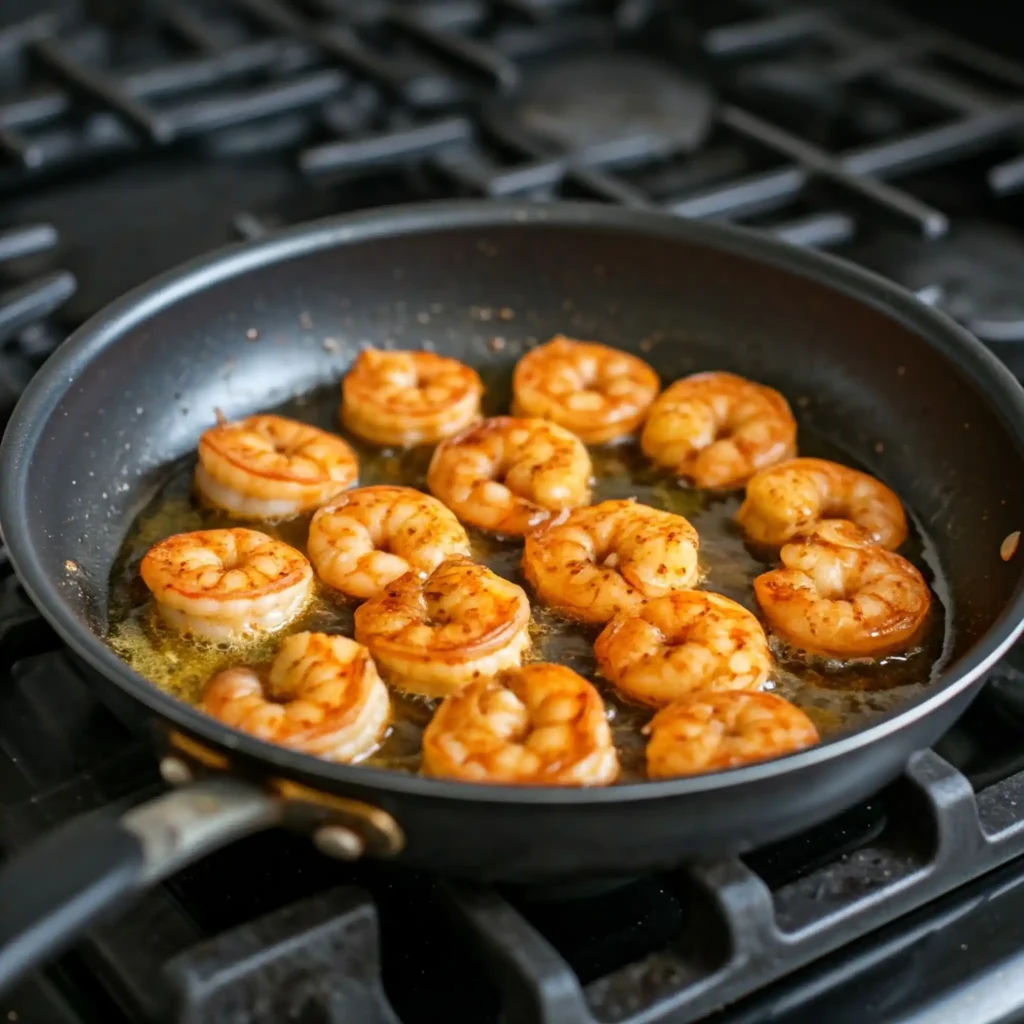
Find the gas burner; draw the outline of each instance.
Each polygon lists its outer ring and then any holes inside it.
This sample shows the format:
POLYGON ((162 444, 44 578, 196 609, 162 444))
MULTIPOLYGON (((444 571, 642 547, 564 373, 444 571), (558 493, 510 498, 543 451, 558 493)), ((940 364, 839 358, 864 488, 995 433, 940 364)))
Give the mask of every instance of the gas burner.
POLYGON ((1012 230, 982 222, 960 222, 947 236, 937 240, 887 236, 858 255, 867 264, 915 293, 924 301, 941 309, 960 322, 981 339, 990 343, 1006 343, 1024 340, 1024 298, 1019 283, 1024 272, 1024 236, 1012 230))
POLYGON ((489 112, 491 120, 511 119, 529 136, 575 154, 594 155, 597 151, 635 152, 647 156, 694 150, 705 140, 713 120, 715 97, 708 87, 651 58, 643 58, 627 54, 604 54, 564 59, 532 72, 516 99, 496 102, 489 112))

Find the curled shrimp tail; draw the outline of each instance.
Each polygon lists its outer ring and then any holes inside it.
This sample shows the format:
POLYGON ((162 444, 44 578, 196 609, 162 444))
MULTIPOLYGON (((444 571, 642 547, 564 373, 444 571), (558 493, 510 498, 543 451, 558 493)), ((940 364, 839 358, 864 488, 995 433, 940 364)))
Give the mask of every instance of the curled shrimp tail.
POLYGON ((374 598, 396 579, 410 572, 422 575, 433 572, 446 558, 470 554, 468 537, 456 518, 441 502, 412 488, 389 486, 375 486, 353 490, 315 514, 310 525, 308 540, 309 555, 317 574, 324 583, 346 595, 361 599, 374 598))
POLYGON ((648 777, 669 778, 718 771, 779 757, 816 744, 819 740, 816 728, 804 712, 775 694, 743 691, 699 692, 665 707, 652 719, 647 728, 650 737, 646 753, 648 777))
POLYGON ((479 418, 483 385, 477 373, 457 360, 426 351, 387 351, 368 349, 358 356, 342 383, 342 422, 350 431, 375 444, 408 446, 435 443, 458 432, 479 418))
POLYGON ((539 662, 494 678, 479 678, 443 701, 424 733, 424 773, 468 781, 512 784, 586 786, 610 784, 618 777, 619 765, 601 697, 591 684, 564 666, 539 662))
POLYGON ((494 416, 437 446, 427 474, 428 488, 454 511, 462 522, 509 536, 529 533, 561 511, 584 505, 590 500, 591 460, 582 442, 567 430, 545 420, 494 416))
POLYGON ((827 460, 797 457, 759 472, 748 482, 745 499, 737 514, 737 520, 751 542, 762 547, 777 547, 806 532, 822 519, 848 519, 868 532, 876 543, 893 551, 902 544, 908 533, 906 516, 900 499, 886 486, 870 475, 827 460))
POLYGON ((699 575, 697 532, 684 517, 630 501, 613 500, 575 510, 526 538, 522 564, 525 577, 542 601, 565 616, 587 622, 604 623, 619 613, 634 610, 646 600, 695 585, 699 575))
POLYGON ((656 463, 690 480, 699 488, 728 489, 740 487, 756 472, 795 455, 797 426, 788 404, 779 392, 730 373, 715 372, 698 374, 677 381, 662 393, 652 407, 642 434, 641 445, 644 453, 656 463))
POLYGON ((872 534, 857 525, 841 521, 822 521, 780 549, 781 566, 754 579, 754 594, 773 632, 791 647, 832 659, 879 658, 912 648, 921 635, 931 607, 930 589, 921 574, 906 558, 873 543, 872 534))
POLYGON ((251 734, 259 739, 339 763, 356 763, 376 749, 386 729, 391 714, 389 694, 365 648, 345 637, 306 632, 290 635, 280 646, 265 682, 255 670, 239 666, 220 673, 207 684, 200 705, 203 711, 228 725, 251 734))
POLYGON ((208 639, 236 641, 286 626, 302 612, 312 597, 313 571, 305 556, 288 545, 256 530, 234 528, 177 534, 154 545, 141 561, 140 574, 155 599, 158 612, 166 623, 184 633, 208 639))
POLYGON ((258 415, 233 423, 227 422, 218 411, 218 425, 203 434, 199 442, 195 482, 197 491, 207 504, 225 510, 237 518, 272 520, 287 519, 319 507, 355 483, 358 473, 358 463, 354 452, 341 438, 304 423, 273 415, 258 415))
POLYGON ((530 606, 523 589, 466 558, 458 557, 445 560, 425 579, 411 572, 390 583, 384 591, 355 611, 355 638, 365 644, 390 682, 401 689, 430 696, 446 696, 476 677, 493 675, 518 666, 530 644, 530 606))
POLYGON ((513 379, 513 413, 518 416, 547 419, 571 431, 588 444, 600 444, 618 440, 631 434, 640 426, 658 392, 659 380, 652 368, 634 356, 597 343, 576 341, 559 335, 525 355, 517 364, 513 379))
POLYGON ((698 691, 756 690, 767 680, 774 665, 766 636, 756 617, 742 606, 721 595, 704 591, 681 591, 647 601, 635 611, 618 616, 605 627, 593 646, 599 669, 628 699, 658 707, 698 691))

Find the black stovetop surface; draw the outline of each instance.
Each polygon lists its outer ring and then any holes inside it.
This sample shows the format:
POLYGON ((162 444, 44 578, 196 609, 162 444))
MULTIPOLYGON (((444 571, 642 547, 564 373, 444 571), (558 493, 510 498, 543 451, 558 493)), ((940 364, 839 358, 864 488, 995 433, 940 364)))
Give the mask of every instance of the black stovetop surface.
MULTIPOLYGON (((456 195, 589 198, 747 224, 802 244, 827 247, 885 273, 963 321, 1024 376, 1024 151, 1024 67, 928 26, 864 7, 763 0, 437 0, 147 0, 128 7, 110 2, 6 0, 0 7, 0 416, 5 417, 35 368, 71 329, 124 290, 192 255, 293 222, 353 209, 456 195)), ((964 1022, 1024 1020, 1024 995, 1012 981, 1024 935, 1024 653, 1014 652, 961 722, 888 791, 821 828, 743 860, 690 866, 659 876, 557 891, 475 889, 373 863, 341 868, 296 836, 274 832, 243 841, 182 872, 0 1003, 0 1017, 26 1022, 245 1022, 602 1021, 964 1022)), ((138 802, 161 786, 146 732, 103 705, 0 561, 0 848, 17 849, 50 824, 86 810, 138 802)))

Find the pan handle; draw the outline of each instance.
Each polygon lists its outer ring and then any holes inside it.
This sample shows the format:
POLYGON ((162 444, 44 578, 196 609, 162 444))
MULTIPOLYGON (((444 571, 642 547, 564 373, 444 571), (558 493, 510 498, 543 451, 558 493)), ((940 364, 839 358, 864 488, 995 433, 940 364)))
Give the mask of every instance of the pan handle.
POLYGON ((287 801, 239 778, 216 777, 183 787, 136 807, 119 818, 104 814, 85 815, 57 828, 4 865, 0 875, 0 992, 33 968, 60 952, 94 923, 113 913, 154 883, 227 843, 282 822, 287 801))

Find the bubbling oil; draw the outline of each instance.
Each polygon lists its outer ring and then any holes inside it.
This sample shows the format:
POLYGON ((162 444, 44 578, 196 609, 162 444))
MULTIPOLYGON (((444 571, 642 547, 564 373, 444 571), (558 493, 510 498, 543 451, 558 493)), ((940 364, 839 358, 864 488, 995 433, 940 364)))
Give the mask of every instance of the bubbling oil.
MULTIPOLYGON (((257 666, 268 663, 285 633, 313 630, 352 636, 354 604, 321 587, 304 614, 286 629, 241 647, 187 640, 160 624, 138 570, 142 557, 153 544, 175 533, 237 525, 227 514, 199 505, 192 493, 193 457, 169 466, 165 483, 131 526, 111 574, 109 646, 134 670, 180 700, 196 704, 205 684, 217 671, 241 663, 257 666)), ((936 599, 922 642, 912 653, 875 663, 829 667, 778 648, 773 687, 811 716, 823 738, 859 728, 920 694, 938 674, 948 653, 950 607, 932 545, 914 524, 902 552, 926 575, 936 599)), ((768 567, 748 550, 733 520, 741 497, 693 490, 651 466, 634 442, 591 449, 596 482, 592 501, 633 497, 640 502, 687 516, 699 533, 703 587, 724 594, 754 611, 752 580, 768 567)), ((534 604, 531 627, 534 644, 529 659, 563 663, 595 683, 604 699, 623 769, 622 782, 643 778, 644 728, 653 711, 625 701, 597 675, 592 646, 600 628, 569 622, 534 604)), ((433 702, 392 692, 394 720, 380 748, 363 763, 410 773, 419 770, 422 732, 433 712, 433 702)), ((359 458, 359 485, 400 484, 426 490, 425 477, 431 453, 429 449, 381 450, 347 435, 359 458)), ((469 530, 473 557, 499 574, 525 587, 520 568, 522 542, 469 530)), ((273 411, 337 432, 338 389, 328 386, 273 411)), ((309 516, 281 524, 251 524, 305 552, 309 516)), ((851 464, 851 457, 824 442, 801 433, 800 453, 851 464)), ((507 407, 508 377, 484 374, 490 415, 507 407)))

